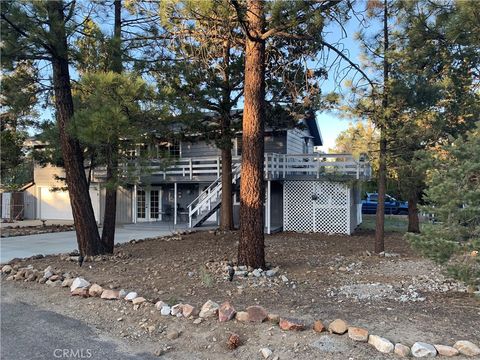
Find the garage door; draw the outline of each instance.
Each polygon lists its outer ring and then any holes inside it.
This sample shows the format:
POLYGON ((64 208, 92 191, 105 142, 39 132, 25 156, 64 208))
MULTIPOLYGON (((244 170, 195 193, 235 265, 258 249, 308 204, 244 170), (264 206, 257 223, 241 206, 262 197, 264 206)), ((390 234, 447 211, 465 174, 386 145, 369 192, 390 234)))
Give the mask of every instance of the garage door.
MULTIPOLYGON (((40 187, 40 219, 70 220, 73 220, 73 217, 70 202, 68 191, 51 191, 49 187, 40 187)), ((94 190, 90 190, 90 194, 93 204, 95 216, 98 221, 98 192, 94 190)))

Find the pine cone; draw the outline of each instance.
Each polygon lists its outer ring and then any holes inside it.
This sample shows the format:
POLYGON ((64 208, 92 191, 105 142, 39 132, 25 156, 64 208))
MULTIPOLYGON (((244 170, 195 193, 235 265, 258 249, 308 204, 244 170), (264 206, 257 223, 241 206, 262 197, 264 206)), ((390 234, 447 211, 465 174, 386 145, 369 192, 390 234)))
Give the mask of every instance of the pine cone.
POLYGON ((233 350, 240 346, 240 337, 238 334, 234 333, 232 333, 229 337, 227 341, 227 347, 229 350, 233 350))

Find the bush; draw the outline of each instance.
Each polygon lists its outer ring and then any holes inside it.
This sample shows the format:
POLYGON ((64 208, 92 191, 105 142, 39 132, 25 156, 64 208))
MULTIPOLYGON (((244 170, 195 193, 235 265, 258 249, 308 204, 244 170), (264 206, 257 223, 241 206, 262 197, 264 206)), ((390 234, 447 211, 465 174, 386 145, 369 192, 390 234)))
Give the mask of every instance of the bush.
POLYGON ((440 222, 425 227, 422 234, 406 234, 412 246, 426 256, 439 263, 446 265, 449 273, 456 278, 472 285, 480 285, 480 257, 478 253, 480 249, 480 121, 476 129, 467 134, 466 139, 460 138, 450 145, 437 150, 435 154, 427 182, 426 200, 429 205, 423 209, 434 214, 440 222))

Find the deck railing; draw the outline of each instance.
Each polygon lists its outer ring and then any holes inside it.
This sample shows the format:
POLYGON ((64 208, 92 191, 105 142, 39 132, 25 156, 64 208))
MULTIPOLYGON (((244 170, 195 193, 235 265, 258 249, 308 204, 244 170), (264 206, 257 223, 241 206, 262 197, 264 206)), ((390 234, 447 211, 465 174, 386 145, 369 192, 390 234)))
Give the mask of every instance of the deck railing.
MULTIPOLYGON (((265 153, 264 167, 266 180, 272 180, 294 178, 320 178, 324 176, 335 175, 351 177, 357 179, 369 179, 371 176, 371 169, 368 160, 363 158, 355 159, 351 154, 289 154, 265 153)), ((208 181, 218 178, 221 174, 221 157, 213 157, 181 158, 167 165, 159 161, 153 161, 147 165, 143 164, 136 171, 138 175, 160 177, 166 180, 200 180, 204 179, 208 181)), ((232 166, 234 167, 241 162, 241 157, 237 156, 232 158, 232 166)), ((102 177, 103 171, 100 169, 95 172, 96 176, 102 177)))

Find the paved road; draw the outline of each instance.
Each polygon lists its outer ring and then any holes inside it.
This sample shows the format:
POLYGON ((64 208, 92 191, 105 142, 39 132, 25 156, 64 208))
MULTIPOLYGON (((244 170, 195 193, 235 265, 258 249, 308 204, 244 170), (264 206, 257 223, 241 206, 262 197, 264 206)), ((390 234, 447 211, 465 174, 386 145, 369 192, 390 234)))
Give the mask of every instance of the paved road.
POLYGON ((1 343, 0 356, 2 360, 29 360, 74 359, 111 360, 123 359, 134 360, 132 359, 148 360, 159 359, 152 354, 144 353, 138 353, 126 344, 110 338, 98 335, 93 328, 81 321, 50 311, 46 311, 39 308, 19 301, 16 297, 2 289, 1 300, 1 343))
MULTIPOLYGON (((76 235, 73 230, 68 232, 50 233, 25 236, 8 237, 0 239, 0 263, 4 263, 14 258, 22 258, 40 254, 44 255, 69 252, 77 248, 76 235)), ((186 229, 186 225, 182 225, 175 227, 172 225, 139 223, 124 226, 116 229, 115 243, 124 243, 134 239, 142 239, 146 238, 170 235, 175 231, 186 229)))

